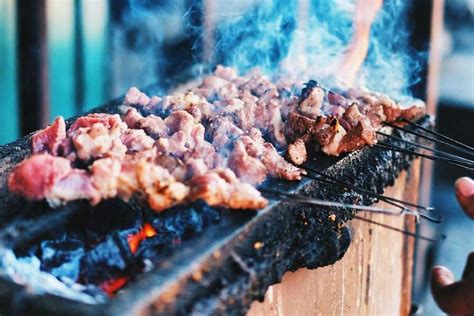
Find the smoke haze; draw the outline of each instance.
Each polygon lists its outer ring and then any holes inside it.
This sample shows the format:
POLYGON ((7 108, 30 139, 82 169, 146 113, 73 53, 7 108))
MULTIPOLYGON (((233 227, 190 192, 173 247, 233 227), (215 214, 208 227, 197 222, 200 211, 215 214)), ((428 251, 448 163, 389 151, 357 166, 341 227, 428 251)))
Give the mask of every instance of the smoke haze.
MULTIPOLYGON (((256 67, 271 75, 281 74, 302 80, 315 79, 330 87, 337 86, 338 73, 337 68, 354 32, 354 14, 357 0, 265 0, 261 1, 247 0, 233 4, 223 0, 217 0, 213 2, 212 12, 206 11, 204 2, 193 2, 189 8, 189 1, 177 1, 170 4, 151 5, 152 2, 144 0, 130 0, 129 4, 131 9, 129 27, 136 29, 138 23, 146 26, 145 43, 138 43, 140 47, 129 65, 141 65, 141 71, 132 72, 132 77, 146 74, 147 83, 158 82, 162 79, 164 65, 168 62, 157 47, 164 41, 182 37, 183 33, 196 34, 191 52, 194 62, 195 75, 201 75, 218 64, 234 67, 244 73, 256 67), (206 29, 204 21, 190 18, 196 10, 201 13, 212 14, 213 30, 206 29), (210 46, 208 55, 202 53, 203 43, 209 39, 210 46), (181 14, 181 23, 171 18, 177 14, 181 14)), ((367 57, 356 75, 354 86, 364 86, 372 90, 386 93, 396 98, 410 96, 410 88, 418 82, 421 69, 426 57, 425 52, 417 52, 410 47, 410 28, 407 17, 410 2, 399 0, 385 0, 372 25, 367 57)), ((119 33, 115 41, 122 42, 128 40, 119 33)), ((117 64, 123 64, 123 60, 119 59, 117 64)), ((179 51, 172 53, 179 55, 179 51)))

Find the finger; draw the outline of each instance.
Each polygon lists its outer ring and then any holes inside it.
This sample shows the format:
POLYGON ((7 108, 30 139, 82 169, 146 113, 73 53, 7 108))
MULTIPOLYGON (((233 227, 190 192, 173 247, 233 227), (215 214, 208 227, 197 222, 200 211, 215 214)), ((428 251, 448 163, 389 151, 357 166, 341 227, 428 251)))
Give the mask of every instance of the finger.
POLYGON ((447 269, 443 267, 436 267, 432 269, 431 285, 433 296, 440 309, 449 314, 470 314, 474 313, 474 276, 458 282, 454 282, 453 274, 447 269))
POLYGON ((455 183, 456 196, 460 204, 468 216, 474 219, 474 181, 468 177, 463 177, 458 179, 455 183))
POLYGON ((471 252, 468 257, 467 260, 466 264, 462 277, 462 279, 465 279, 469 277, 474 276, 474 252, 471 252))

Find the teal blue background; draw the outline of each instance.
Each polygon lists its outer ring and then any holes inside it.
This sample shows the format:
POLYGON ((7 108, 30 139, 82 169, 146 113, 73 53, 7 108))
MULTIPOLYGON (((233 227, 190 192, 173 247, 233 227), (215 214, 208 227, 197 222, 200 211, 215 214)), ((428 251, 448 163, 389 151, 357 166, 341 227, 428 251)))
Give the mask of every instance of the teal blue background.
MULTIPOLYGON (((73 0, 47 0, 48 26, 48 47, 49 59, 48 63, 49 75, 50 122, 58 115, 69 117, 75 114, 74 95, 74 41, 73 26, 74 22, 73 7, 73 0)), ((106 28, 108 15, 106 1, 84 0, 83 4, 84 16, 83 22, 84 46, 84 73, 85 77, 84 106, 85 110, 92 108, 105 102, 109 97, 106 92, 107 70, 107 61, 106 28)), ((0 145, 12 141, 18 137, 17 87, 16 82, 16 35, 15 0, 0 0, 0 107, 2 115, 0 115, 0 145)))

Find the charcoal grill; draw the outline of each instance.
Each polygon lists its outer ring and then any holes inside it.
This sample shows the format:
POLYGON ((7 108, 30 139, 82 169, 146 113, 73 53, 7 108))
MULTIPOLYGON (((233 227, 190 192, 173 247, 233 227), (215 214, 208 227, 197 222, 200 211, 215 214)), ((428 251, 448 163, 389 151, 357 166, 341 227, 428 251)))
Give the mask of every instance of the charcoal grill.
MULTIPOLYGON (((267 287, 280 281, 284 273, 304 267, 312 269, 332 264, 342 258, 351 242, 351 232, 345 223, 354 216, 354 212, 346 209, 332 209, 274 200, 267 208, 258 212, 250 211, 220 211, 220 219, 212 222, 200 232, 194 234, 160 256, 150 271, 139 273, 112 298, 103 303, 90 304, 45 293, 36 293, 4 277, 0 277, 0 314, 96 315, 101 314, 187 314, 194 313, 217 314, 244 314, 254 300, 263 300, 267 287)), ((2 182, 0 197, 0 242, 6 247, 14 248, 18 255, 33 244, 40 242, 47 234, 79 224, 82 211, 88 207, 81 204, 73 204, 59 211, 52 211, 43 205, 32 204, 8 194, 5 183, 11 167, 29 154, 29 139, 31 135, 0 148, 0 178, 2 182)), ((314 167, 341 180, 374 192, 382 193, 385 187, 392 185, 400 172, 410 167, 412 156, 398 152, 364 149, 339 158, 318 156, 312 163, 314 167)), ((307 194, 326 200, 368 205, 376 202, 374 198, 322 184, 309 178, 296 183, 272 180, 262 184, 275 190, 290 191, 307 194)), ((117 99, 93 111, 115 113, 122 99, 117 99)), ((98 221, 110 215, 107 205, 95 211, 98 221)), ((106 233, 112 238, 118 232, 116 227, 106 233)), ((390 139, 390 143, 397 145, 396 140, 390 139)))

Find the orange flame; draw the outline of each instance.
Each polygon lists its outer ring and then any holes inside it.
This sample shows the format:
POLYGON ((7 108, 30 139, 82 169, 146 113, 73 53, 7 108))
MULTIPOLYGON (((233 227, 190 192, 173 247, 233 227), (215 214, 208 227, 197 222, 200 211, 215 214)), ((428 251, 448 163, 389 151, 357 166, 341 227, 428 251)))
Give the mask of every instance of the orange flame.
POLYGON ((154 236, 158 233, 156 231, 149 223, 145 223, 141 230, 135 234, 129 235, 127 239, 130 249, 132 253, 136 253, 141 242, 147 238, 154 236))
POLYGON ((122 278, 113 279, 105 282, 100 285, 101 289, 105 292, 106 292, 108 296, 112 297, 115 293, 127 283, 129 279, 129 277, 120 277, 122 278))
POLYGON ((357 0, 354 24, 354 34, 347 50, 340 64, 338 71, 338 77, 344 85, 352 86, 355 76, 365 59, 366 58, 369 45, 370 29, 375 18, 383 3, 383 0, 357 0))
MULTIPOLYGON (((136 233, 128 236, 127 239, 130 249, 132 253, 136 253, 141 242, 147 238, 154 236, 157 234, 156 230, 149 223, 145 223, 143 227, 136 233)), ((129 281, 129 277, 127 276, 109 280, 101 284, 100 287, 107 295, 111 297, 129 281)))

